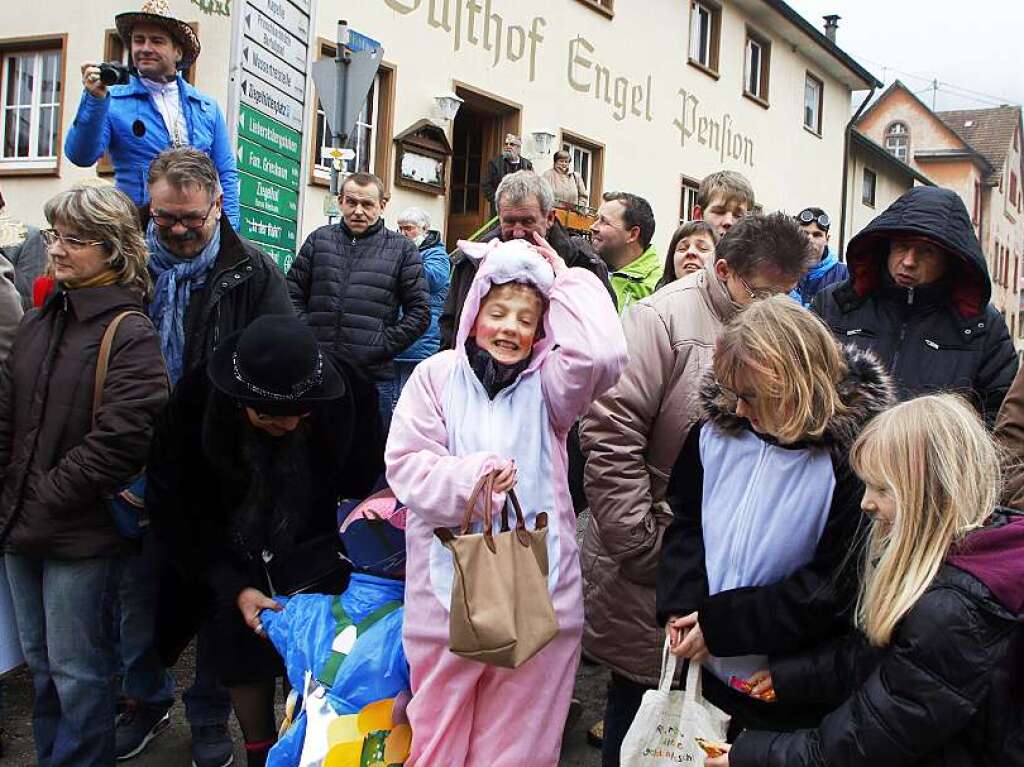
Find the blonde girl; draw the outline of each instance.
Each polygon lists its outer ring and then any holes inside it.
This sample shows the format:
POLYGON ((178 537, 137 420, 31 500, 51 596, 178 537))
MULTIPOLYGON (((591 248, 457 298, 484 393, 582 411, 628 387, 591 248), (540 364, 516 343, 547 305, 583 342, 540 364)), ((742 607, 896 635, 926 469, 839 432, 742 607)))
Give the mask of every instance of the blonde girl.
POLYGON ((918 767, 1024 765, 1024 663, 1024 515, 998 510, 999 464, 996 448, 973 408, 957 395, 924 396, 897 406, 871 422, 853 446, 850 463, 866 484, 862 507, 872 520, 856 617, 859 633, 841 642, 806 655, 774 661, 758 687, 773 687, 780 703, 815 700, 835 708, 817 728, 789 734, 749 731, 739 736, 730 753, 707 764, 740 767, 759 765, 914 765, 918 767))
POLYGON ((671 474, 668 496, 674 519, 665 536, 658 576, 656 609, 676 655, 704 663, 703 686, 706 697, 732 716, 735 731, 747 727, 788 729, 815 723, 823 712, 811 707, 778 705, 750 697, 747 680, 765 664, 769 655, 795 652, 846 632, 856 595, 856 558, 848 554, 866 523, 858 504, 862 488, 848 467, 847 452, 862 426, 893 402, 890 381, 874 356, 839 346, 820 320, 787 297, 777 296, 752 303, 729 324, 717 344, 712 371, 700 394, 704 417, 687 438, 671 474))

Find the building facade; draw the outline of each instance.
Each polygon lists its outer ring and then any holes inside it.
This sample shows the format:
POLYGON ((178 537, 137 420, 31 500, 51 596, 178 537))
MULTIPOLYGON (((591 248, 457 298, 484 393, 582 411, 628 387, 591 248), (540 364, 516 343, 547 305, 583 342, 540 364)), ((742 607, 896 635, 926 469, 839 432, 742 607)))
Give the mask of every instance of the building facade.
MULTIPOLYGON (((689 214, 700 178, 719 169, 739 170, 752 181, 760 207, 793 210, 814 204, 838 213, 841 201, 844 145, 852 92, 878 85, 874 77, 780 0, 614 2, 605 0, 366 0, 352 4, 322 0, 268 0, 307 8, 312 26, 310 60, 333 56, 336 20, 344 15, 352 29, 383 44, 383 61, 354 132, 349 168, 374 172, 384 180, 391 198, 386 214, 391 220, 407 205, 424 208, 450 244, 475 230, 488 216, 481 185, 489 159, 499 154, 506 131, 524 136, 524 152, 540 173, 551 167, 553 150, 566 147, 589 185, 593 205, 605 190, 625 189, 649 198, 658 220, 655 243, 664 248, 677 222, 689 214), (439 188, 413 183, 401 137, 427 120, 444 133, 434 144, 448 154, 439 188), (439 117, 438 97, 456 95, 463 101, 453 121, 439 117)), ((113 15, 132 8, 111 0, 84 3, 56 0, 48 13, 9 13, 0 37, 3 83, 23 81, 20 93, 2 93, 5 114, 0 175, 11 214, 38 225, 44 200, 77 179, 103 172, 103 168, 76 168, 61 155, 62 139, 75 114, 81 93, 80 63, 124 55, 113 31, 113 15)), ((243 0, 171 0, 172 12, 195 25, 204 49, 190 76, 196 87, 218 99, 236 130, 231 107, 240 71, 232 42, 243 0)), ((311 78, 306 76, 298 241, 326 220, 330 160, 321 148, 329 142, 311 78)))
POLYGON ((857 123, 857 129, 899 159, 940 186, 955 190, 969 211, 986 258, 993 285, 992 302, 1003 312, 1018 349, 1024 349, 1024 316, 1021 305, 1022 257, 1024 253, 1024 194, 1020 188, 1024 173, 1021 149, 1022 120, 1020 107, 1007 105, 992 108, 934 112, 897 80, 864 113, 857 123))

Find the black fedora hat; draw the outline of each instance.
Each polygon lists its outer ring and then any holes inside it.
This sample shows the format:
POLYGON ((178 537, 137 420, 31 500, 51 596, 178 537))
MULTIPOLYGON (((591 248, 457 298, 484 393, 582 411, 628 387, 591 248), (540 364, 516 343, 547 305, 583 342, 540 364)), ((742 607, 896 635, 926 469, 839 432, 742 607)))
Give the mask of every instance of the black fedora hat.
POLYGON ((217 389, 233 399, 267 415, 294 415, 307 412, 313 404, 338 398, 344 395, 347 388, 343 377, 328 357, 323 354, 312 331, 296 317, 285 315, 264 315, 252 321, 246 328, 223 339, 211 355, 207 368, 210 380, 217 389))

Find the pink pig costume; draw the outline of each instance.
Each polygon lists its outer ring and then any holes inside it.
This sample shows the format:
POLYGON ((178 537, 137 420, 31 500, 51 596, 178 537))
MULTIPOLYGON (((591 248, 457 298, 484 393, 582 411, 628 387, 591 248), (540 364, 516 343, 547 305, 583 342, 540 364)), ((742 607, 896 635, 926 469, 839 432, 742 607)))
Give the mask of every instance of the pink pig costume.
MULTIPOLYGON (((406 608, 403 640, 410 665, 413 697, 408 709, 413 735, 409 767, 555 767, 579 659, 583 619, 581 580, 575 518, 566 481, 566 434, 574 422, 600 394, 615 384, 628 359, 619 319, 602 283, 586 269, 570 268, 555 279, 550 265, 523 241, 484 244, 459 243, 464 252, 483 258, 461 314, 456 348, 430 357, 418 366, 403 391, 394 414, 386 452, 387 479, 395 494, 408 505, 406 608), (452 580, 451 556, 432 533, 436 527, 458 527, 475 481, 511 457, 519 465, 516 491, 532 530, 537 512, 548 512, 549 587, 560 630, 555 639, 517 670, 504 669, 461 658, 448 651, 448 617, 452 580), (529 367, 491 401, 470 366, 464 347, 482 301, 492 286, 513 281, 530 283, 548 298, 543 337, 536 341, 529 367)), ((499 512, 505 497, 494 495, 494 513, 499 512)))

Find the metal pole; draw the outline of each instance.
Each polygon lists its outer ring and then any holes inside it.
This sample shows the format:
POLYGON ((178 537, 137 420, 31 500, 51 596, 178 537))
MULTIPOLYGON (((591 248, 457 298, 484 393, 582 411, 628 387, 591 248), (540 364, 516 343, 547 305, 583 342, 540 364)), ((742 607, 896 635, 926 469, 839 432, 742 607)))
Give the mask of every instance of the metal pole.
MULTIPOLYGON (((348 67, 351 61, 351 52, 349 46, 350 38, 348 25, 346 20, 339 20, 337 27, 336 50, 335 60, 338 71, 339 92, 335 114, 331 116, 332 142, 332 148, 343 149, 349 137, 343 131, 343 127, 347 122, 345 113, 348 85, 348 67)), ((331 165, 330 190, 332 196, 337 197, 340 192, 340 178, 343 159, 334 158, 331 165)), ((329 218, 329 223, 333 223, 333 216, 329 218)))

